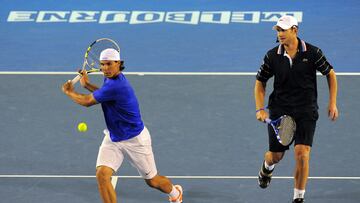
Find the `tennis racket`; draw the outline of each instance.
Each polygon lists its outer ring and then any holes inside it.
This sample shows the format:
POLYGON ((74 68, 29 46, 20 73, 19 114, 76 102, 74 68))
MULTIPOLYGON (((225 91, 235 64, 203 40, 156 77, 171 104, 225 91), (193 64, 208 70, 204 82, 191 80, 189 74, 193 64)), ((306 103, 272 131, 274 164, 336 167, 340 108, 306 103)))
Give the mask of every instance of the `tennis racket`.
MULTIPOLYGON (((82 69, 87 71, 87 73, 99 72, 101 71, 100 67, 100 59, 99 61, 100 54, 103 50, 108 48, 112 48, 120 52, 120 49, 116 42, 108 38, 102 38, 96 40, 92 43, 90 45, 87 49, 85 53, 82 69)), ((73 85, 79 81, 83 75, 79 74, 71 81, 73 85)))
POLYGON ((265 123, 271 125, 275 133, 277 140, 284 146, 288 146, 293 140, 296 129, 296 125, 295 121, 292 117, 287 115, 284 115, 279 118, 275 120, 272 120, 268 118, 265 119, 265 123))

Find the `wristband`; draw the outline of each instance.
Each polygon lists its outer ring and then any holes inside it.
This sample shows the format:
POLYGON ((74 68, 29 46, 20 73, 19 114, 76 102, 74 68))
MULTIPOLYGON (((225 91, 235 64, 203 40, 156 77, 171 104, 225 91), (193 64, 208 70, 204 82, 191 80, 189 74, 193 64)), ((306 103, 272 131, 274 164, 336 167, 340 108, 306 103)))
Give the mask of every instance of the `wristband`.
POLYGON ((257 109, 256 112, 257 114, 257 112, 265 110, 264 108, 259 108, 261 109, 257 109))

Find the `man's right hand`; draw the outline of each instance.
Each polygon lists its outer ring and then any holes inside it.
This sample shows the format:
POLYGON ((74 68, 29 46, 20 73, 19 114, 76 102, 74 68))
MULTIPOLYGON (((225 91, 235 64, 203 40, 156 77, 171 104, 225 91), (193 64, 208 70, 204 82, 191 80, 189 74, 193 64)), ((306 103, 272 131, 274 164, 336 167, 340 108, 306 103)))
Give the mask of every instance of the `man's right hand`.
POLYGON ((264 122, 266 118, 270 118, 269 117, 268 113, 264 110, 259 110, 261 111, 256 112, 256 119, 262 122, 264 122))
POLYGON ((86 87, 89 82, 88 74, 87 74, 86 70, 82 70, 79 72, 82 76, 80 80, 80 83, 82 87, 86 88, 86 87))

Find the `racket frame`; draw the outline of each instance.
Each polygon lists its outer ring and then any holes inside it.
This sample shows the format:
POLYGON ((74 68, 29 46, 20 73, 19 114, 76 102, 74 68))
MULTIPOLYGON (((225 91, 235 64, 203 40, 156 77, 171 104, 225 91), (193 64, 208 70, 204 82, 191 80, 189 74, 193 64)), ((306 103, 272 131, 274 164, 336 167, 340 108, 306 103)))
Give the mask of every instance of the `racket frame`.
MULTIPOLYGON (((288 117, 289 117, 295 122, 293 118, 292 117, 287 115, 284 115, 275 120, 272 120, 268 118, 265 119, 264 122, 270 125, 273 129, 275 133, 277 139, 279 143, 283 145, 283 146, 287 146, 291 144, 292 142, 292 141, 289 144, 285 145, 281 139, 280 135, 279 134, 279 129, 276 127, 278 123, 280 123, 283 118, 288 117)), ((293 139, 294 135, 293 133, 291 141, 292 140, 294 140, 293 139)), ((295 128, 296 130, 296 126, 295 124, 295 128)))
MULTIPOLYGON (((87 59, 90 51, 94 44, 98 43, 98 42, 106 40, 109 41, 114 44, 117 49, 118 52, 120 52, 120 49, 118 45, 114 40, 107 38, 100 38, 91 43, 87 49, 84 56, 84 61, 82 66, 82 70, 86 70, 86 66, 90 67, 90 69, 86 71, 88 73, 99 72, 102 70, 95 68, 94 68, 90 65, 88 63, 87 59)), ((81 79, 82 75, 79 73, 78 75, 71 80, 71 82, 73 85, 75 84, 81 79)))

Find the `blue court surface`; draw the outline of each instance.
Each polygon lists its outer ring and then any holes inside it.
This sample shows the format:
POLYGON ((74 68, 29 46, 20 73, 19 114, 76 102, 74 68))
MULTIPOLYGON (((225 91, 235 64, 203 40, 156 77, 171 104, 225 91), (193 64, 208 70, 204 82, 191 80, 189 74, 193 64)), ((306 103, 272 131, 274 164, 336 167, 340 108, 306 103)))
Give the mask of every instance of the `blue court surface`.
MULTIPOLYGON (((291 202, 293 183, 292 174, 294 165, 292 147, 284 159, 277 167, 271 186, 265 190, 258 188, 256 177, 267 145, 266 126, 255 120, 253 98, 254 75, 138 75, 129 73, 127 76, 134 87, 140 102, 143 118, 152 135, 154 151, 159 172, 170 177, 174 183, 179 183, 184 187, 185 193, 184 202, 269 202, 291 202)), ((60 90, 61 84, 75 75, 56 75, 2 74, 0 80, 2 111, 0 146, 0 195, 3 202, 100 202, 95 177, 95 164, 98 148, 102 139, 102 130, 105 126, 100 106, 88 108, 78 106, 69 100, 60 90), (88 122, 89 130, 85 133, 77 132, 76 126, 80 121, 88 122)), ((357 122, 360 118, 356 111, 359 107, 357 102, 358 94, 350 88, 360 83, 359 75, 338 75, 340 89, 338 103, 340 118, 334 123, 327 119, 326 110, 328 96, 326 78, 318 76, 320 116, 311 158, 310 175, 306 195, 308 202, 360 202, 359 152, 359 138, 356 128, 357 122)), ((129 203, 142 202, 166 202, 166 195, 147 187, 134 168, 126 161, 113 180, 119 197, 119 202, 129 203)), ((101 84, 102 75, 95 75, 90 78, 97 84, 101 84)))
MULTIPOLYGON (((299 37, 321 48, 338 74, 338 107, 341 115, 335 123, 327 118, 328 89, 325 76, 318 76, 319 110, 320 114, 310 161, 310 176, 306 192, 306 203, 360 203, 360 148, 360 139, 357 127, 360 119, 359 94, 360 74, 358 69, 360 18, 360 2, 356 0, 330 1, 314 0, 243 0, 239 1, 221 0, 120 0, 101 1, 69 0, 54 1, 2 0, 0 10, 0 170, 0 203, 91 203, 100 202, 95 175, 95 163, 105 124, 100 106, 88 108, 81 107, 70 101, 61 91, 61 84, 75 76, 75 70, 81 66, 85 50, 92 41, 99 38, 108 37, 118 42, 121 48, 121 56, 125 61, 125 72, 136 92, 140 103, 143 119, 152 136, 155 156, 159 172, 184 187, 184 203, 257 203, 261 202, 280 203, 291 202, 293 191, 293 147, 277 167, 271 185, 266 191, 257 186, 257 175, 267 147, 266 125, 255 120, 253 91, 256 73, 267 50, 275 46, 276 33, 271 28, 283 14, 295 16, 299 21, 299 37), (79 122, 85 122, 89 125, 87 133, 79 133, 76 128, 79 122)), ((167 196, 147 187, 134 168, 126 160, 112 181, 121 203, 167 202, 167 196)), ((102 75, 93 75, 90 80, 101 85, 102 75)))
POLYGON ((59 1, 39 0, 34 1, 22 0, 4 0, 0 9, 0 69, 6 71, 74 71, 74 67, 80 66, 86 47, 95 39, 105 37, 111 38, 118 42, 122 50, 122 56, 127 66, 132 67, 131 71, 148 72, 200 72, 255 72, 267 50, 275 46, 276 33, 271 29, 281 15, 294 15, 299 21, 299 35, 302 39, 320 47, 339 72, 353 72, 357 71, 358 62, 357 58, 360 54, 360 45, 356 42, 360 40, 358 33, 360 29, 360 2, 356 0, 336 0, 332 1, 324 0, 271 0, 267 1, 259 0, 243 0, 239 1, 227 0, 109 0, 105 2, 100 0, 63 0, 59 1))

